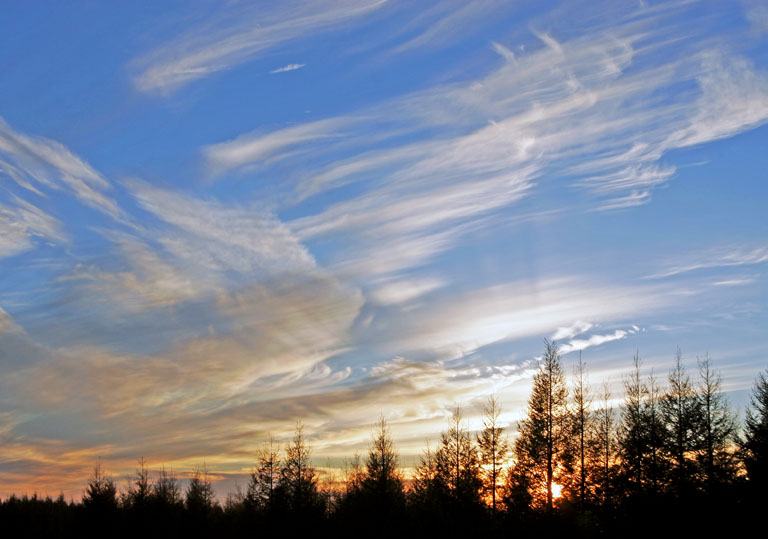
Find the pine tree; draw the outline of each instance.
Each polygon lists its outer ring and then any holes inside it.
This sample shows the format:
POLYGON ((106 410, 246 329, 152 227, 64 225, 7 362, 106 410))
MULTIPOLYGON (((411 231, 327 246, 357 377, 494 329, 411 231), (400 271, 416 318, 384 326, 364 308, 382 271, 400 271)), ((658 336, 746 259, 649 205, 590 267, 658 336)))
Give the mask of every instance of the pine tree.
POLYGON ((279 446, 270 433, 268 439, 258 451, 258 464, 251 474, 244 499, 247 506, 252 509, 264 510, 269 507, 279 483, 281 466, 279 446))
POLYGON ((736 476, 736 466, 735 457, 732 447, 735 441, 736 429, 736 421, 721 390, 721 376, 713 370, 710 357, 706 355, 702 358, 698 358, 699 374, 698 404, 699 410, 698 417, 700 421, 699 432, 699 444, 698 461, 702 476, 702 482, 706 491, 711 494, 721 486, 730 482, 736 476))
POLYGON ((436 454, 436 465, 438 480, 447 487, 447 492, 450 499, 456 506, 469 509, 480 504, 480 491, 482 487, 478 454, 469 431, 463 421, 461 409, 457 406, 453 410, 449 423, 449 429, 441 433, 441 442, 436 454))
POLYGON ((666 488, 669 475, 669 466, 665 454, 667 431, 661 408, 662 395, 655 378, 652 369, 647 384, 647 393, 643 408, 643 417, 645 432, 645 443, 648 450, 646 473, 650 493, 657 494, 666 488))
POLYGON ((395 449, 391 434, 383 415, 377 424, 370 444, 365 466, 365 471, 362 481, 362 490, 372 499, 376 499, 383 506, 390 510, 401 507, 404 502, 403 476, 399 466, 399 457, 395 449))
POLYGON ((515 444, 515 452, 517 473, 528 482, 533 503, 551 510, 553 506, 553 485, 562 482, 561 475, 565 469, 566 444, 568 440, 569 415, 567 398, 568 392, 562 371, 561 362, 556 344, 545 341, 545 352, 533 381, 533 388, 529 398, 526 418, 519 423, 519 435, 515 444))
POLYGON ((757 492, 762 492, 768 481, 768 370, 764 373, 760 373, 754 384, 749 406, 746 413, 743 438, 740 443, 748 479, 757 492))
POLYGON ((682 353, 678 347, 675 357, 675 364, 668 377, 668 390, 661 399, 660 408, 663 422, 666 430, 664 439, 665 451, 670 461, 672 485, 676 494, 682 496, 694 487, 693 480, 695 476, 694 459, 694 453, 698 444, 698 430, 700 423, 698 416, 699 409, 697 396, 691 381, 682 363, 682 353))
POLYGON ((504 429, 499 420, 501 408, 493 394, 488 399, 484 409, 483 424, 483 430, 477 435, 477 439, 484 489, 490 495, 492 512, 495 513, 497 509, 497 492, 500 479, 509 449, 508 439, 504 434, 504 429))
POLYGON ((645 425, 643 410, 643 405, 647 390, 640 377, 641 360, 638 353, 633 358, 633 369, 624 380, 625 397, 621 412, 621 422, 619 426, 619 440, 622 474, 627 483, 627 493, 638 493, 642 490, 645 483, 646 453, 647 453, 645 425))
POLYGON ((310 517, 317 517, 322 513, 323 507, 318 494, 317 481, 315 470, 310 461, 311 449, 304 436, 302 422, 297 422, 292 442, 285 448, 285 457, 281 471, 280 486, 289 510, 295 514, 310 517))
POLYGON ((123 505, 132 509, 139 510, 145 507, 149 502, 152 492, 152 486, 149 476, 149 470, 146 465, 145 459, 141 457, 138 462, 139 466, 136 470, 135 474, 123 498, 123 505))
POLYGON ((571 425, 571 443, 569 444, 572 455, 568 457, 571 461, 570 467, 573 472, 573 479, 568 483, 571 483, 571 489, 579 502, 579 506, 583 508, 591 496, 592 484, 592 472, 594 456, 597 451, 595 437, 594 413, 591 409, 592 403, 591 392, 586 377, 585 365, 580 354, 574 373, 571 425))
POLYGON ((207 516, 216 505, 215 494, 207 467, 204 464, 196 468, 187 488, 185 496, 185 507, 190 513, 201 516, 207 516))
POLYGON ((153 486, 152 495, 152 500, 154 504, 160 507, 171 508, 176 508, 182 505, 181 489, 178 480, 172 470, 168 471, 163 466, 156 481, 153 486))
POLYGON ((607 380, 603 385, 601 397, 602 404, 597 411, 595 420, 597 457, 596 467, 601 501, 604 507, 609 505, 610 501, 612 477, 615 465, 615 418, 614 411, 610 403, 611 394, 607 380))
POLYGON ((438 497, 437 494, 441 489, 442 485, 440 485, 437 470, 437 464, 435 452, 431 447, 428 439, 420 457, 419 464, 416 468, 410 494, 411 501, 423 508, 438 497))
POLYGON ((89 480, 82 498, 83 505, 87 508, 97 512, 108 512, 117 508, 117 489, 113 479, 103 471, 100 460, 94 468, 93 475, 89 480))

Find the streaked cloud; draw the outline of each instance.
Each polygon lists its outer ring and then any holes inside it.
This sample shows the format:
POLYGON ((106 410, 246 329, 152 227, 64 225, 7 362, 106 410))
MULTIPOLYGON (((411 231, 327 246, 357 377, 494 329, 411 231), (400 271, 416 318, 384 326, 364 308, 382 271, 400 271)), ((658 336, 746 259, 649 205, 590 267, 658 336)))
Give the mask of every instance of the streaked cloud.
POLYGON ((376 10, 384 4, 384 0, 353 1, 347 0, 330 0, 315 2, 295 1, 283 2, 265 10, 263 6, 239 6, 233 11, 216 17, 211 21, 192 29, 133 62, 139 71, 133 81, 137 90, 148 93, 168 94, 192 82, 250 61, 266 51, 292 40, 330 30, 345 24, 376 10))
POLYGON ((407 302, 422 296, 442 287, 447 283, 438 279, 420 279, 418 280, 403 280, 385 283, 373 290, 370 295, 375 302, 385 305, 389 305, 407 302))
POLYGON ((671 265, 669 269, 647 276, 648 279, 653 279, 669 277, 704 269, 747 266, 768 262, 768 248, 764 247, 732 247, 720 248, 703 252, 690 254, 680 263, 671 265))
POLYGON ((305 67, 305 64, 291 63, 293 64, 288 64, 282 67, 270 71, 271 74, 283 73, 284 72, 294 71, 305 67))
POLYGON ((66 237, 62 230, 62 225, 59 221, 35 206, 17 197, 12 197, 12 204, 8 205, 0 204, 0 258, 14 255, 32 248, 38 240, 60 242, 66 242, 66 237))
POLYGON ((575 321, 572 325, 558 328, 556 332, 551 336, 551 340, 558 341, 572 338, 588 331, 594 327, 593 323, 581 321, 575 321))
POLYGON ((632 330, 617 330, 611 334, 595 334, 585 339, 572 339, 559 348, 560 353, 564 355, 574 351, 582 351, 594 346, 598 346, 605 343, 623 339, 628 335, 635 332, 632 330))
POLYGON ((40 188, 59 190, 65 189, 76 196, 82 203, 104 213, 117 220, 123 220, 124 214, 115 201, 105 193, 110 190, 110 183, 87 163, 74 154, 59 142, 42 137, 29 136, 14 130, 0 117, 0 155, 12 163, 12 167, 6 163, 2 170, 22 186, 38 193, 40 188))

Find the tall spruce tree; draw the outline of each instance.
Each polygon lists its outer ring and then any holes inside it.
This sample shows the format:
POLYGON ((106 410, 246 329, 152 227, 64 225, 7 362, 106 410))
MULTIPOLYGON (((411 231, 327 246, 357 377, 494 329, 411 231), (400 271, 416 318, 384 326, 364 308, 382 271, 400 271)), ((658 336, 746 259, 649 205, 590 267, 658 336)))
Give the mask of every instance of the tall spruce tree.
POLYGON ((698 403, 699 411, 699 449, 697 458, 705 492, 711 494, 733 480, 736 474, 736 463, 733 448, 736 438, 736 421, 721 390, 721 376, 713 369, 709 355, 698 358, 699 376, 698 403))
POLYGON ((495 396, 491 394, 484 408, 483 423, 483 428, 477 436, 477 444, 479 451, 480 462, 483 482, 485 491, 490 495, 490 503, 492 511, 495 515, 498 501, 497 494, 501 474, 509 452, 509 443, 507 438, 504 434, 504 428, 499 419, 501 412, 501 408, 495 396))
POLYGON ((469 509, 480 504, 480 493, 482 486, 478 453, 469 431, 464 422, 460 407, 456 406, 452 412, 449 422, 449 429, 441 433, 440 445, 436 453, 436 468, 438 479, 445 487, 450 501, 455 506, 469 509))
POLYGON ((694 488, 695 470, 695 452, 698 446, 698 437, 700 422, 699 413, 700 409, 697 395, 690 378, 685 369, 682 362, 682 353, 678 347, 675 357, 675 364, 668 376, 668 388, 660 402, 660 408, 662 419, 665 429, 664 443, 666 456, 669 460, 671 487, 674 493, 679 497, 686 495, 694 488))
POLYGON ((362 487, 363 491, 388 509, 396 509, 401 507, 404 502, 403 475, 399 465, 399 457, 394 445, 389 428, 383 415, 376 426, 372 436, 365 465, 365 471, 362 481, 362 487))
POLYGON ((621 412, 621 419, 618 430, 618 441, 621 460, 621 475, 625 485, 623 490, 625 494, 632 495, 642 492, 646 483, 648 454, 648 428, 646 422, 645 409, 644 404, 649 390, 641 378, 641 368, 642 362, 638 352, 633 358, 633 368, 624 380, 625 397, 621 412))
POLYGON ((545 340, 545 351, 533 380, 533 387, 528 401, 527 416, 518 424, 519 435, 515 444, 517 475, 526 479, 534 505, 543 506, 551 510, 553 506, 553 484, 562 484, 561 474, 564 472, 569 425, 568 393, 563 374, 557 345, 545 340))
POLYGON ((207 466, 204 464, 201 466, 197 466, 188 484, 185 495, 185 506, 188 512, 195 517, 202 518, 207 517, 216 504, 215 494, 207 466))
POLYGON ((307 523, 314 518, 321 516, 323 511, 323 504, 318 492, 317 477, 310 460, 311 454, 311 449, 303 434, 303 426, 301 422, 297 422, 292 442, 285 448, 285 456, 281 470, 280 487, 288 509, 296 515, 302 515, 308 519, 307 523))
POLYGON ((583 508, 592 496, 593 484, 593 463, 597 450, 595 436, 594 413, 592 409, 592 395, 586 376, 586 368, 580 353, 579 358, 574 370, 572 400, 570 458, 570 468, 573 477, 568 482, 573 495, 578 499, 579 506, 583 508))
POLYGON ((279 444, 276 443, 271 433, 257 453, 257 466, 251 473, 244 500, 249 509, 264 510, 269 508, 274 498, 274 494, 279 484, 281 465, 279 444))
POLYGON ((749 406, 745 417, 744 434, 740 444, 747 473, 750 484, 759 492, 764 495, 763 490, 768 483, 768 370, 764 373, 760 373, 754 384, 749 406))
POLYGON ((601 404, 596 412, 595 423, 597 456, 595 469, 598 483, 600 500, 605 508, 611 503, 611 486, 615 465, 616 450, 615 443, 615 416, 611 401, 611 394, 608 381, 604 381, 601 397, 601 404))

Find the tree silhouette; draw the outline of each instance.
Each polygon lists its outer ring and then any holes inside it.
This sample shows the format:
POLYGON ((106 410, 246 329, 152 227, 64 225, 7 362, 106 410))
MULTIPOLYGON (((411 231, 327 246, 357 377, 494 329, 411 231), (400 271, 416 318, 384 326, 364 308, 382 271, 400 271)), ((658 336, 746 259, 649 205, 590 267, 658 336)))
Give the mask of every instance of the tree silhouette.
POLYGON ((760 373, 754 384, 749 406, 746 413, 743 438, 740 443, 744 462, 750 483, 760 492, 768 482, 768 370, 764 373, 760 373))
POLYGON ((483 423, 483 428, 477 436, 477 442, 483 482, 485 491, 490 494, 492 512, 495 513, 497 508, 497 492, 500 479, 509 451, 509 443, 504 433, 504 428, 498 420, 502 410, 495 396, 491 394, 484 408, 483 423))
POLYGON ((310 463, 311 449, 304 436, 302 422, 297 422, 292 442, 285 448, 285 457, 281 471, 280 485, 288 510, 298 514, 304 514, 307 518, 316 517, 322 514, 323 506, 318 494, 315 470, 310 463))
POLYGON ((131 508, 135 510, 142 511, 149 504, 152 493, 152 485, 150 479, 149 469, 147 468, 145 458, 141 457, 138 462, 138 467, 133 478, 128 487, 123 497, 123 505, 131 508))
POLYGON ((641 379, 641 360, 637 353, 633 359, 633 368, 630 374, 625 380, 625 399, 621 414, 618 437, 619 452, 621 459, 621 474, 625 484, 623 491, 625 495, 631 496, 648 492, 658 494, 667 481, 667 461, 664 456, 666 429, 660 408, 661 394, 652 372, 645 383, 641 379))
POLYGON ((567 460, 572 472, 572 479, 568 482, 571 490, 578 500, 579 506, 583 508, 592 494, 593 461, 598 450, 595 438, 594 414, 591 408, 592 404, 591 390, 586 379, 586 368, 580 353, 579 360, 574 370, 571 424, 571 443, 567 445, 572 453, 567 460))
POLYGON ((482 487, 478 454, 469 431, 464 423, 460 407, 456 406, 452 412, 449 422, 449 429, 441 433, 440 445, 436 453, 436 468, 438 481, 445 485, 450 500, 455 504, 463 504, 466 508, 480 505, 480 491, 482 487))
POLYGON ((245 496, 245 501, 251 509, 265 510, 269 508, 274 498, 275 492, 279 485, 281 465, 279 446, 270 433, 267 440, 257 453, 258 465, 251 474, 245 496))
POLYGON ((607 380, 603 385, 603 390, 601 394, 601 404, 596 413, 595 422, 597 459, 596 468, 600 490, 600 498, 604 507, 610 503, 611 483, 615 465, 615 414, 610 402, 611 394, 607 380))
POLYGON ((117 508, 117 489, 113 479, 103 471, 100 461, 94 467, 93 474, 87 484, 82 500, 84 506, 88 509, 99 512, 106 512, 111 511, 117 508))
POLYGON ((519 424, 519 435, 515 444, 516 467, 520 467, 514 475, 525 479, 529 486, 533 503, 551 510, 553 506, 553 483, 560 483, 565 468, 566 448, 568 441, 569 412, 567 399, 568 393, 563 374, 557 345, 545 340, 545 351, 533 380, 533 386, 528 402, 527 415, 519 424))
POLYGON ((172 470, 167 471, 163 465, 159 473, 158 477, 153 486, 152 498, 155 505, 160 507, 171 508, 176 508, 182 505, 181 489, 178 480, 172 470))
POLYGON ((671 476, 675 491, 678 496, 682 496, 693 487, 693 479, 696 475, 694 464, 694 454, 698 444, 698 435, 700 423, 698 415, 699 411, 699 404, 697 396, 689 376, 682 363, 682 353, 678 347, 675 357, 675 364, 668 377, 669 388, 661 400, 660 407, 664 424, 666 429, 665 444, 665 449, 671 460, 671 476))
POLYGON ((376 426, 371 440, 365 465, 366 469, 362 482, 362 488, 366 495, 379 501, 381 505, 389 510, 399 509, 404 504, 403 477, 399 465, 399 456, 395 449, 389 428, 383 415, 376 426))
POLYGON ((199 515, 207 515, 216 504, 215 494, 208 470, 205 464, 201 466, 197 466, 188 484, 185 495, 185 506, 190 513, 195 513, 199 515))
POLYGON ((736 466, 735 457, 732 447, 736 439, 736 421, 721 390, 721 377, 712 367, 710 356, 706 355, 702 358, 698 358, 699 376, 698 404, 699 410, 698 416, 700 421, 699 434, 700 439, 699 444, 698 462, 702 473, 702 482, 706 492, 713 493, 720 485, 731 482, 736 474, 736 466))

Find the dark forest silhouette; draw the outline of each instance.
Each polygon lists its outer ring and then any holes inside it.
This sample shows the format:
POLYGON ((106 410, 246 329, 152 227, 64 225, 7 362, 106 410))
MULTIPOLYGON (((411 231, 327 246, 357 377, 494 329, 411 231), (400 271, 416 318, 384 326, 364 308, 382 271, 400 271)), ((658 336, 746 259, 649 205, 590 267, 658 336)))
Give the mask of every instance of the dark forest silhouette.
POLYGON ((607 383, 599 393, 590 388, 585 365, 580 357, 572 376, 565 374, 556 344, 546 341, 523 419, 518 424, 519 434, 512 445, 499 421, 501 409, 495 397, 488 399, 480 432, 471 433, 457 405, 437 444, 425 449, 412 479, 406 478, 384 416, 375 424, 367 455, 351 459, 341 486, 323 485, 311 461, 311 450, 301 423, 297 423, 293 439, 282 450, 271 436, 258 452, 247 487, 230 493, 223 503, 216 499, 208 469, 202 464, 184 487, 171 470, 151 473, 142 457, 128 486, 120 490, 98 462, 79 502, 33 496, 12 496, 0 502, 0 528, 22 536, 242 536, 305 535, 326 532, 344 536, 415 536, 512 534, 523 537, 565 533, 583 537, 685 533, 734 533, 762 520, 760 512, 768 499, 768 372, 758 375, 742 429, 722 393, 720 378, 709 357, 698 358, 698 374, 687 373, 679 350, 665 380, 642 375, 642 362, 638 354, 625 378, 623 403, 614 411, 607 383))

